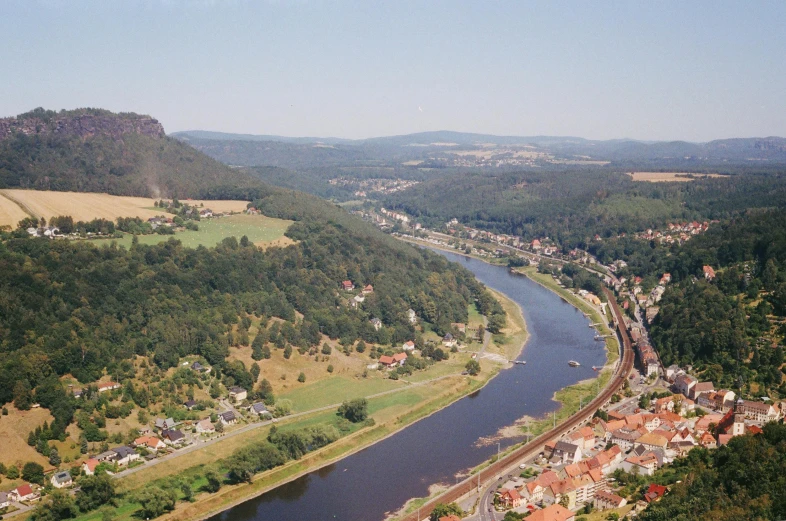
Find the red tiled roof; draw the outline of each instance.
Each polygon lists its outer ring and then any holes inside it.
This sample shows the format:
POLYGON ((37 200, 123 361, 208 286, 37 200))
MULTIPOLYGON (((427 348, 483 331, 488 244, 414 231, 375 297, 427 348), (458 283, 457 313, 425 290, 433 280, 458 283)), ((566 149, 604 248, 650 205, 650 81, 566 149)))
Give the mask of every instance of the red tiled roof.
POLYGON ((24 497, 33 494, 33 490, 29 484, 25 484, 20 486, 16 489, 17 494, 21 497, 24 497))

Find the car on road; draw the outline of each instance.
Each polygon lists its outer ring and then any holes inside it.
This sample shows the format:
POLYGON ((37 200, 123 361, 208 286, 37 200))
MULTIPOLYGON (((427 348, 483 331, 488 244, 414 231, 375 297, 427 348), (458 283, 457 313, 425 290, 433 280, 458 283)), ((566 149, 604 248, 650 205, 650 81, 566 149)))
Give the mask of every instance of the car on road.
POLYGON ((527 465, 525 464, 520 464, 519 467, 521 469, 526 469, 527 467, 527 465))

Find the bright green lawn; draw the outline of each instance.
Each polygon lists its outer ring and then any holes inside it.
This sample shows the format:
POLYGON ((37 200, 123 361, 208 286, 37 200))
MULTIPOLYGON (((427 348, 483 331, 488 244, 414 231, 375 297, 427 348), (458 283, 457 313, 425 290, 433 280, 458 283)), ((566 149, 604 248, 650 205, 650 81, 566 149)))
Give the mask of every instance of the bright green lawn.
MULTIPOLYGON (((199 230, 179 232, 174 235, 161 235, 155 234, 138 236, 140 244, 156 244, 167 240, 173 237, 181 241, 185 246, 194 248, 200 246, 213 247, 225 238, 233 236, 239 240, 244 234, 252 243, 269 242, 281 238, 293 221, 277 219, 259 215, 252 215, 238 214, 230 216, 203 220, 198 223, 199 230)), ((125 234, 122 239, 113 239, 120 245, 130 247, 132 240, 132 234, 125 234)), ((104 239, 99 242, 109 241, 111 239, 104 239)))
POLYGON ((281 394, 280 398, 292 400, 294 411, 306 411, 346 400, 363 397, 405 386, 405 383, 383 378, 375 375, 361 379, 341 377, 331 377, 281 394))

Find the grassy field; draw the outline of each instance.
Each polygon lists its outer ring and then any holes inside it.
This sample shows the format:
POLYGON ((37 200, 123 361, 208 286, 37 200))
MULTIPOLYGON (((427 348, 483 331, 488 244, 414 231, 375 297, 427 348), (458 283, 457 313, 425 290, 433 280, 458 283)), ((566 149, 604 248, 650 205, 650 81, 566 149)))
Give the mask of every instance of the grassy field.
MULTIPOLYGON (((262 246, 278 245, 285 246, 293 242, 283 235, 293 221, 271 218, 260 215, 238 214, 224 217, 203 220, 198 223, 199 230, 178 232, 174 235, 162 235, 154 234, 137 236, 140 244, 156 244, 167 240, 173 237, 181 241, 185 246, 194 248, 198 246, 212 247, 225 238, 234 236, 239 240, 244 234, 253 243, 262 246)), ((122 239, 102 239, 94 241, 96 244, 107 243, 114 240, 120 245, 130 247, 132 240, 132 235, 126 233, 122 239)))
POLYGON ((54 420, 48 410, 41 408, 36 408, 25 411, 18 410, 11 404, 7 404, 8 415, 0 417, 0 462, 7 465, 31 461, 42 464, 46 468, 50 467, 48 460, 27 444, 27 439, 29 432, 42 425, 45 421, 50 423, 54 420))
POLYGON ((372 376, 365 378, 355 378, 342 376, 326 379, 294 389, 278 396, 284 399, 292 400, 294 410, 299 411, 310 410, 334 403, 375 394, 393 389, 404 387, 405 383, 384 378, 372 372, 372 376))
POLYGON ((528 335, 525 322, 520 308, 516 303, 499 292, 489 289, 494 296, 500 301, 507 315, 507 324, 498 335, 494 335, 493 339, 488 348, 490 352, 500 354, 509 360, 513 360, 518 357, 527 339, 528 335))
MULTIPOLYGON (((153 207, 154 200, 149 198, 116 196, 100 193, 86 193, 9 189, 0 191, 0 226, 7 225, 16 226, 17 222, 28 215, 49 219, 53 216, 70 215, 76 221, 88 221, 98 217, 113 220, 119 217, 139 217, 145 219, 163 214, 164 212, 153 207)), ((193 206, 203 205, 215 212, 243 212, 248 203, 244 201, 205 201, 189 200, 185 202, 193 206)))

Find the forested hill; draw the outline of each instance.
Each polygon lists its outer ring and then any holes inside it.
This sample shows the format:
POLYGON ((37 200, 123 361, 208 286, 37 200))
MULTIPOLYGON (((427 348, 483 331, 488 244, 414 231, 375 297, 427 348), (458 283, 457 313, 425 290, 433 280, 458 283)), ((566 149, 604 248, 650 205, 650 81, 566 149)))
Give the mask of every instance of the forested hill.
POLYGON ((637 517, 642 521, 735 521, 739 520, 776 521, 786 518, 786 445, 786 425, 771 423, 764 426, 762 434, 739 436, 732 439, 728 445, 715 450, 695 449, 685 458, 679 459, 659 472, 655 479, 671 486, 670 492, 659 501, 651 504, 637 517))
POLYGON ((249 187, 259 182, 242 171, 232 169, 177 140, 167 137, 161 124, 152 117, 128 113, 115 114, 102 109, 83 109, 56 112, 39 108, 12 118, 0 119, 0 188, 20 187, 46 190, 104 192, 116 195, 129 195, 151 197, 200 197, 205 189, 221 184, 249 187))
POLYGON ((129 250, 80 242, 8 237, 0 245, 0 404, 13 400, 20 408, 29 407, 34 399, 52 410, 56 420, 52 428, 62 431, 71 420, 76 402, 68 397, 56 377, 70 373, 84 384, 95 381, 106 370, 120 383, 134 377, 132 361, 137 355, 162 368, 172 368, 185 355, 200 355, 231 383, 249 381, 248 368, 227 362, 229 345, 249 345, 248 330, 251 320, 261 328, 254 345, 260 349, 296 348, 302 357, 315 350, 324 334, 341 341, 350 351, 359 340, 387 348, 418 337, 406 314, 410 307, 437 331, 447 331, 453 322, 467 322, 468 305, 476 301, 484 313, 500 312, 499 306, 466 269, 446 261, 443 257, 399 242, 317 197, 278 188, 264 187, 251 192, 214 190, 215 197, 249 198, 266 214, 296 220, 287 233, 297 244, 262 251, 243 238, 228 238, 215 248, 186 249, 175 239, 153 246, 134 244, 129 250), (359 285, 372 284, 374 290, 357 309, 348 304, 353 294, 339 290, 344 279, 359 285), (378 316, 383 326, 377 331, 369 320, 378 316))
POLYGON ((627 174, 580 167, 559 169, 500 173, 484 172, 454 175, 430 180, 407 190, 390 195, 383 203, 386 207, 405 211, 427 225, 440 226, 452 218, 474 227, 523 236, 528 239, 550 237, 566 248, 585 246, 595 234, 607 237, 661 227, 671 221, 722 219, 749 208, 783 207, 786 203, 786 174, 742 174, 715 179, 700 179, 683 183, 657 183, 635 182, 627 174))

